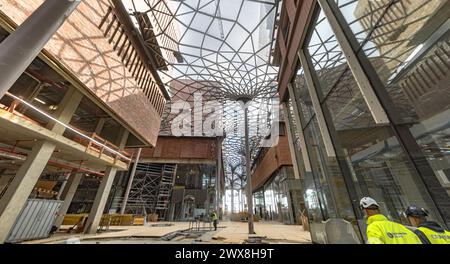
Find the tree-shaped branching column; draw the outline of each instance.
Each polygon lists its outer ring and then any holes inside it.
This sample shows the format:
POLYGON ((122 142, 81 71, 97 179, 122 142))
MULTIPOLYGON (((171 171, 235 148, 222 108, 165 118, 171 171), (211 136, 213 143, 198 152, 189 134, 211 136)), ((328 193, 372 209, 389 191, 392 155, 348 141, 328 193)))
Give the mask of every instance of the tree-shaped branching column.
MULTIPOLYGON (((148 50, 155 55, 155 61, 160 66, 158 69, 172 98, 172 103, 182 100, 194 106, 196 94, 201 94, 204 104, 214 101, 222 105, 222 126, 227 133, 223 144, 224 160, 240 160, 235 148, 245 148, 246 157, 250 158, 258 139, 265 136, 265 131, 251 128, 258 127, 257 122, 267 122, 257 117, 262 112, 271 110, 268 106, 276 96, 277 86, 277 69, 270 64, 276 31, 275 22, 278 14, 279 0, 176 0, 122 0, 143 37, 148 50), (237 105, 238 100, 251 101, 253 109, 245 112, 237 105), (237 123, 245 123, 245 129, 234 129, 237 123)), ((161 131, 165 134, 171 134, 170 125, 175 117, 169 104, 165 112, 161 131)), ((246 158, 246 177, 248 180, 250 161, 246 158)), ((252 213, 251 198, 249 203, 249 213, 252 213)), ((203 111, 203 108, 193 110, 197 111, 203 111)), ((247 192, 251 197, 251 189, 247 192)), ((224 168, 231 169, 230 165, 224 168)))

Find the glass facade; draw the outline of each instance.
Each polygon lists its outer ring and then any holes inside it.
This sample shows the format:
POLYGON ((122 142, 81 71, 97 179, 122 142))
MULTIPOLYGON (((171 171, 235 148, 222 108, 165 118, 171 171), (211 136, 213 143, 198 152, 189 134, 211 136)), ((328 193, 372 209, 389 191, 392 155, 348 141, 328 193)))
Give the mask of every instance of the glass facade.
POLYGON ((450 70, 450 35, 449 28, 450 2, 441 0, 420 0, 416 1, 398 1, 391 6, 387 6, 387 1, 369 4, 364 1, 337 1, 347 21, 355 25, 360 25, 357 31, 364 37, 360 38, 360 52, 365 54, 391 97, 399 116, 395 123, 407 126, 417 142, 425 157, 437 176, 441 184, 450 192, 450 164, 448 147, 450 106, 449 74, 450 70), (387 13, 375 20, 371 20, 364 14, 372 13, 376 9, 387 13), (377 22, 377 30, 373 30, 377 22), (348 5, 344 2, 353 2, 348 5))
POLYGON ((294 179, 293 167, 286 166, 279 169, 274 175, 270 181, 264 185, 262 189, 253 194, 255 215, 258 215, 262 220, 269 221, 276 221, 288 224, 296 224, 301 223, 301 208, 304 207, 301 203, 301 196, 300 183, 298 179, 294 179))
POLYGON ((318 2, 326 5, 335 13, 328 15, 318 3, 308 29, 308 33, 300 49, 299 65, 286 104, 293 139, 302 180, 303 194, 310 223, 313 240, 326 243, 341 240, 335 234, 326 233, 327 222, 331 220, 339 224, 344 223, 352 226, 357 236, 350 234, 356 240, 364 238, 365 223, 362 214, 358 208, 359 198, 370 195, 380 203, 382 213, 392 220, 406 225, 410 224, 403 213, 408 205, 417 205, 430 210, 430 218, 444 225, 449 223, 450 193, 450 135, 450 82, 449 1, 403 1, 329 0, 318 2), (356 64, 364 69, 379 100, 390 121, 386 123, 375 123, 373 110, 368 107, 365 91, 358 76, 352 70, 356 64), (337 38, 336 27, 329 21, 337 21, 346 38, 337 38), (327 148, 329 143, 320 124, 325 124, 331 140, 331 152, 327 148), (306 150, 299 148, 302 140, 306 143, 306 150), (311 171, 305 170, 307 162, 311 164, 311 171), (343 51, 345 44, 353 49, 343 51), (306 151, 308 155, 302 155, 300 151, 306 151), (348 62, 349 57, 358 58, 348 62))

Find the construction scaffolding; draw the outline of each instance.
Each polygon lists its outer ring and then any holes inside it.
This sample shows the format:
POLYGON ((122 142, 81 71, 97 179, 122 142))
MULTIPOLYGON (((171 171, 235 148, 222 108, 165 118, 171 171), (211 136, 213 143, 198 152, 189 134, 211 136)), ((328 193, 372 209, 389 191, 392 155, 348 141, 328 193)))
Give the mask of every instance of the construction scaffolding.
POLYGON ((138 163, 126 207, 125 212, 136 215, 158 214, 158 220, 164 220, 170 202, 176 171, 176 164, 162 164, 142 163, 138 163))

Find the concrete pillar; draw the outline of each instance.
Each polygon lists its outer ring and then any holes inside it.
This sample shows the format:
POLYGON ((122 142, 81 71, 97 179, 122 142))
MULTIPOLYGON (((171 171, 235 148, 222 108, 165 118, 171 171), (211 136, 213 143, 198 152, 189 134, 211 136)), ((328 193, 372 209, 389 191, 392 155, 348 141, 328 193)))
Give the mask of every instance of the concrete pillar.
POLYGON ((117 170, 118 169, 111 166, 107 166, 106 170, 97 192, 96 196, 86 223, 85 229, 85 233, 92 234, 96 233, 108 198, 117 170))
POLYGON ((0 99, 5 94, 38 55, 45 45, 56 32, 64 22, 68 16, 72 13, 80 2, 80 0, 47 0, 32 14, 12 33, 0 44, 0 99))
MULTIPOLYGON (((0 201, 0 243, 4 243, 8 236, 11 229, 20 213, 36 183, 39 179, 56 147, 53 142, 44 140, 36 143, 15 176, 4 195, 0 201)), ((60 105, 60 109, 55 113, 54 117, 63 123, 68 123, 79 104, 82 96, 75 88, 71 88, 66 93, 60 105)), ((58 134, 62 134, 66 128, 62 125, 55 122, 50 122, 46 128, 58 134)))
POLYGON ((78 186, 83 175, 83 174, 78 172, 77 170, 73 170, 70 175, 66 185, 66 187, 63 191, 61 196, 64 201, 64 202, 58 213, 58 216, 56 220, 54 225, 59 229, 63 221, 64 217, 67 212, 68 208, 69 208, 75 194, 78 186))
POLYGON ((174 221, 174 215, 175 211, 176 203, 171 203, 170 205, 169 216, 169 220, 170 222, 174 221))
POLYGON ((8 236, 10 231, 21 211, 40 176, 52 154, 56 146, 54 143, 47 141, 38 141, 33 147, 31 152, 28 156, 23 165, 19 169, 4 195, 0 201, 0 243, 4 243, 8 236))
POLYGON ((94 131, 95 134, 100 135, 101 132, 103 128, 106 121, 106 118, 100 118, 98 122, 94 131))
MULTIPOLYGON (((105 173, 99 187, 86 223, 84 232, 90 234, 94 234, 96 233, 101 220, 112 185, 117 172, 117 168, 111 166, 107 166, 105 173)), ((120 150, 124 149, 129 135, 129 131, 122 127, 120 132, 119 132, 115 142, 119 147, 120 150)))
POLYGON ((58 193, 56 197, 57 200, 61 200, 62 195, 66 188, 68 179, 69 179, 70 175, 70 174, 64 176, 64 179, 62 183, 60 189, 59 187, 58 193))
POLYGON ((129 132, 129 131, 124 128, 121 128, 120 132, 119 132, 115 141, 115 144, 120 148, 118 149, 123 150, 125 148, 127 140, 128 140, 129 132))
MULTIPOLYGON (((68 124, 71 120, 83 97, 83 94, 73 87, 70 87, 67 91, 62 100, 59 104, 59 108, 57 110, 54 114, 54 117, 64 124, 68 124)), ((51 121, 46 127, 53 132, 59 134, 63 134, 65 130, 65 126, 57 122, 51 121)))

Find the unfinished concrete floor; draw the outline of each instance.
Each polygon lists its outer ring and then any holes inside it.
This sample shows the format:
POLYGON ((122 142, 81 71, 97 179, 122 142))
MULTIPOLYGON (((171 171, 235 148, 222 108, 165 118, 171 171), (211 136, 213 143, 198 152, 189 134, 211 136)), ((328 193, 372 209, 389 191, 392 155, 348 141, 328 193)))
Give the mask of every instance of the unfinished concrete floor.
MULTIPOLYGON (((263 242, 274 243, 311 243, 310 232, 303 231, 303 227, 298 225, 287 225, 277 222, 255 222, 255 229, 256 235, 266 237, 263 242)), ((213 239, 221 241, 224 243, 243 243, 248 237, 248 223, 244 222, 222 222, 220 226, 224 226, 226 228, 219 228, 217 232, 213 237, 213 239)))
MULTIPOLYGON (((207 229, 193 232, 182 232, 190 227, 188 222, 158 222, 156 226, 151 226, 156 223, 150 223, 144 226, 118 226, 110 227, 109 231, 103 232, 93 235, 58 233, 46 239, 24 242, 28 244, 64 244, 68 243, 105 244, 174 244, 192 243, 237 244, 243 244, 248 238, 248 224, 245 222, 236 222, 224 221, 219 223, 219 227, 217 231, 207 229), (162 224, 171 224, 166 227, 162 224)), ((286 225, 276 222, 255 222, 255 230, 258 236, 265 237, 263 243, 301 243, 299 244, 311 243, 309 232, 304 232, 302 226, 294 225, 286 225)))

